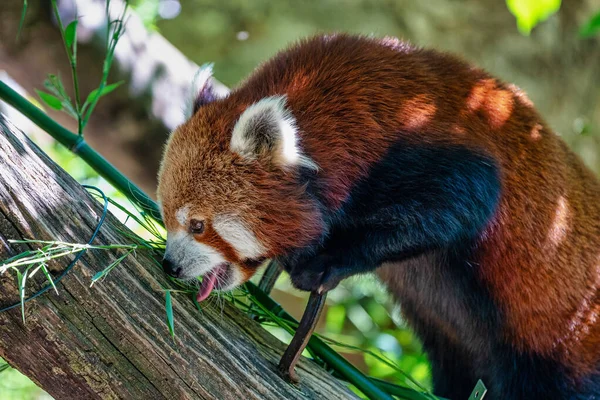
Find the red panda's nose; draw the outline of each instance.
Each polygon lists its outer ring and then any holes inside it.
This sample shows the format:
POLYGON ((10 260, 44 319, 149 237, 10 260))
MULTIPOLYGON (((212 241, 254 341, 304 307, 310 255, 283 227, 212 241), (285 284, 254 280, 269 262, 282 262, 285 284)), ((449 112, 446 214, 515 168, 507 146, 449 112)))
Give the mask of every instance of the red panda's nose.
POLYGON ((166 258, 164 258, 162 264, 164 272, 169 275, 175 278, 177 278, 180 276, 182 269, 181 267, 177 267, 173 262, 166 258))

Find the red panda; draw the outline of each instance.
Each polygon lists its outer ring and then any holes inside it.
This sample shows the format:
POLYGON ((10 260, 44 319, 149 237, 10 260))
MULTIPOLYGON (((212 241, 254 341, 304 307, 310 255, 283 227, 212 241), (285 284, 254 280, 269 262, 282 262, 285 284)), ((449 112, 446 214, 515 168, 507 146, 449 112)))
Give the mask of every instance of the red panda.
POLYGON ((273 57, 223 99, 216 96, 208 80, 200 92, 193 116, 173 133, 167 143, 159 174, 158 196, 168 232, 164 270, 182 280, 204 275, 198 298, 203 301, 213 289, 229 290, 248 280, 267 257, 278 260, 298 289, 320 291, 334 288, 345 277, 374 272, 402 307, 402 313, 420 338, 431 362, 435 394, 455 399, 466 399, 479 377, 488 385, 490 398, 506 399, 595 398, 600 395, 600 187, 596 178, 544 122, 525 93, 450 55, 418 48, 401 41, 337 34, 306 39, 273 57))

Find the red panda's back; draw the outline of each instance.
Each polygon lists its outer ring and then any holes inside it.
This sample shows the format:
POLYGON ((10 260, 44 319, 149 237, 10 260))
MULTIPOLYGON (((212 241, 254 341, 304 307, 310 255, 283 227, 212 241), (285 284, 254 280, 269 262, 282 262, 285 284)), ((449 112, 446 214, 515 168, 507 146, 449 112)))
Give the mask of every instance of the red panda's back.
POLYGON ((473 139, 465 138, 457 127, 460 123, 457 108, 466 101, 473 86, 480 80, 490 77, 482 71, 473 68, 457 58, 441 53, 420 49, 395 39, 379 39, 344 35, 329 35, 308 39, 280 53, 259 68, 230 95, 236 103, 250 104, 268 96, 283 94, 287 96, 289 107, 298 124, 301 147, 316 163, 332 183, 329 197, 333 205, 340 204, 348 193, 350 184, 365 175, 372 164, 383 157, 388 148, 401 137, 413 141, 422 141, 422 133, 427 129, 428 140, 443 142, 461 141, 473 144, 473 139))
POLYGON ((320 168, 321 180, 326 181, 326 198, 330 207, 338 207, 346 201, 353 185, 368 175, 371 167, 385 156, 388 150, 399 141, 431 146, 462 146, 487 155, 497 163, 502 181, 501 199, 496 214, 481 238, 477 254, 478 274, 504 318, 500 335, 516 349, 553 357, 577 373, 584 374, 596 368, 600 360, 600 257, 600 186, 596 178, 547 126, 530 101, 518 88, 506 84, 454 57, 433 51, 423 50, 393 39, 375 39, 342 35, 331 35, 309 39, 281 53, 260 68, 231 95, 241 103, 249 104, 271 95, 285 94, 298 126, 301 148, 320 168))

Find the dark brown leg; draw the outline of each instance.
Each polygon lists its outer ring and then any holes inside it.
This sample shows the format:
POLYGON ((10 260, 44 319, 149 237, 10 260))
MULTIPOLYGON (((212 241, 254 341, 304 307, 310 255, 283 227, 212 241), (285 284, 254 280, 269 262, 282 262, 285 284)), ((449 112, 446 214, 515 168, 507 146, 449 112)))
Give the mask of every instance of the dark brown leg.
POLYGON ((289 345, 282 357, 278 366, 279 373, 284 379, 296 383, 300 380, 295 372, 295 367, 301 354, 305 348, 315 328, 324 307, 327 292, 320 294, 315 292, 311 292, 309 300, 296 332, 289 345))

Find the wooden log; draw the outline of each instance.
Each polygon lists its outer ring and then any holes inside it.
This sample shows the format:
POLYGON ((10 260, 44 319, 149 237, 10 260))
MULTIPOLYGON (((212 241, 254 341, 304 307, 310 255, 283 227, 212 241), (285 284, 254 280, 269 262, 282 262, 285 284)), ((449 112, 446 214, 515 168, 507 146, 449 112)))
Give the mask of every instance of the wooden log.
MULTIPOLYGON (((19 308, 0 314, 0 356, 34 381, 56 399, 197 399, 254 399, 357 398, 346 387, 310 360, 302 359, 297 369, 302 381, 296 386, 286 383, 276 374, 276 366, 286 346, 228 302, 206 306, 200 312, 187 295, 173 292, 176 339, 170 337, 166 322, 164 289, 170 285, 149 253, 140 250, 112 271, 105 280, 90 287, 91 277, 122 254, 118 252, 88 251, 58 287, 58 294, 50 292, 26 305, 26 324, 22 322, 19 308)), ((0 260, 23 251, 23 247, 8 243, 9 239, 29 238, 84 243, 88 241, 102 211, 102 205, 64 171, 56 165, 0 114, 0 260)), ((123 233, 128 230, 109 213, 94 244, 132 243, 123 233)), ((14 276, 7 273, 0 277, 0 307, 19 301, 14 276)), ((66 267, 68 260, 63 259, 50 266, 57 271, 66 267)))

